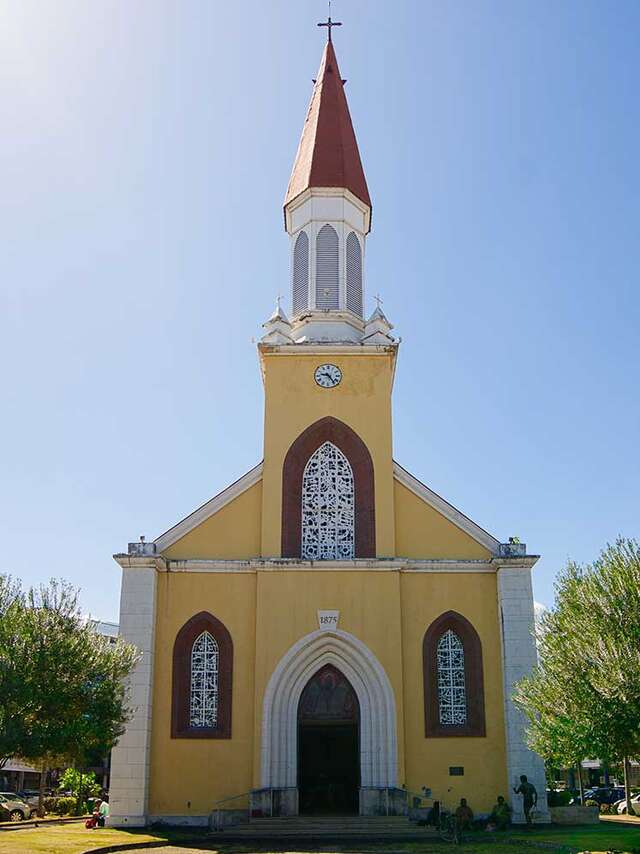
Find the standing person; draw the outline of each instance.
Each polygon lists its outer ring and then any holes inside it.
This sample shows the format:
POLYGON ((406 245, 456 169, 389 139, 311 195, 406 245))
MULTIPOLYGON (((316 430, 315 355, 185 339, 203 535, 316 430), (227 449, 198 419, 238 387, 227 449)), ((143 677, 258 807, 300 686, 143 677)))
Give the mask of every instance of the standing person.
POLYGON ((527 826, 531 828, 532 824, 531 810, 537 805, 538 797, 536 787, 531 783, 529 783, 526 775, 520 775, 520 786, 513 789, 515 794, 521 794, 523 797, 523 807, 527 826))

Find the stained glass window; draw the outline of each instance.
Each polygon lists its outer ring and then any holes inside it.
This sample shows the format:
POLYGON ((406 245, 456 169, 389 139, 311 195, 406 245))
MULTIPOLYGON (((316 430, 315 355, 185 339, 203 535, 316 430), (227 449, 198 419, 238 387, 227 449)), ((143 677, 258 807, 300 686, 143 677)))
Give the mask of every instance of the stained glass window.
POLYGON ((190 727, 212 728, 216 726, 218 715, 218 674, 219 654, 218 645, 215 639, 208 631, 204 631, 194 641, 191 654, 190 722, 190 727))
POLYGON ((352 559, 355 553, 354 516, 354 483, 353 472, 345 455, 332 442, 325 442, 309 458, 303 473, 302 496, 302 559, 321 560, 352 559))
POLYGON ((450 628, 440 638, 437 645, 438 700, 440 725, 457 726, 467 724, 467 711, 463 644, 458 636, 450 628))

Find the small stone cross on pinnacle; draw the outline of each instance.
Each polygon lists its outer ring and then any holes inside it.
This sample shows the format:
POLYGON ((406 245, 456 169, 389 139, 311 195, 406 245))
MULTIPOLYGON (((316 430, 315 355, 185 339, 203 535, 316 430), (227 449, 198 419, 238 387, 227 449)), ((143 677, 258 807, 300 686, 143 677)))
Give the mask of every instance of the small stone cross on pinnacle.
POLYGON ((379 293, 374 296, 374 298, 377 304, 377 308, 381 311, 381 305, 383 301, 379 293))
POLYGON ((331 33, 332 27, 337 27, 342 26, 342 22, 333 22, 331 16, 331 4, 329 1, 329 12, 327 22, 321 22, 316 25, 319 27, 327 27, 328 33, 328 41, 331 42, 332 40, 332 35, 331 33))

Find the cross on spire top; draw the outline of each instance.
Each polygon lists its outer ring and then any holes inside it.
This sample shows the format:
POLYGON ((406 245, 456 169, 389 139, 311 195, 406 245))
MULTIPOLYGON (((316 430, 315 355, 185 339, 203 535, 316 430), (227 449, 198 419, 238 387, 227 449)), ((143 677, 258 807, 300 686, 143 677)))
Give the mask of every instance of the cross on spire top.
POLYGON ((374 297, 375 300, 377 304, 377 308, 380 309, 380 307, 383 302, 383 301, 379 293, 377 293, 374 297))
POLYGON ((337 27, 342 26, 342 22, 336 22, 332 21, 331 14, 331 0, 329 0, 328 7, 329 5, 329 10, 327 22, 320 22, 316 25, 319 27, 327 27, 328 35, 328 41, 331 42, 332 40, 332 36, 331 31, 332 27, 337 26, 337 27))

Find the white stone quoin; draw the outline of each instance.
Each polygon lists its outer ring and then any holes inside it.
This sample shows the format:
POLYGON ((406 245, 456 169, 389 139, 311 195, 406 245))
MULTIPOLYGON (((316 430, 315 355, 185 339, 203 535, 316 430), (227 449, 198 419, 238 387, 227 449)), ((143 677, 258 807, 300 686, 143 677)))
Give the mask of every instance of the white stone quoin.
POLYGON ((513 793, 513 788, 520 784, 519 777, 524 773, 535 786, 539 795, 536 822, 550 822, 546 794, 546 782, 543 762, 539 755, 529 749, 526 742, 526 719, 523 713, 517 709, 511 698, 514 684, 530 672, 536 664, 537 658, 534 635, 534 617, 530 559, 519 564, 509 561, 498 565, 498 601, 501 619, 505 708, 505 721, 508 781, 509 787, 508 797, 513 807, 513 823, 525 822, 522 796, 513 793))
POLYGON ((153 677, 156 594, 156 570, 154 558, 119 555, 115 557, 123 570, 120 610, 120 636, 137 647, 141 656, 130 677, 131 693, 130 700, 134 713, 125 731, 112 751, 111 758, 110 815, 109 826, 143 826, 147 823, 153 677))

